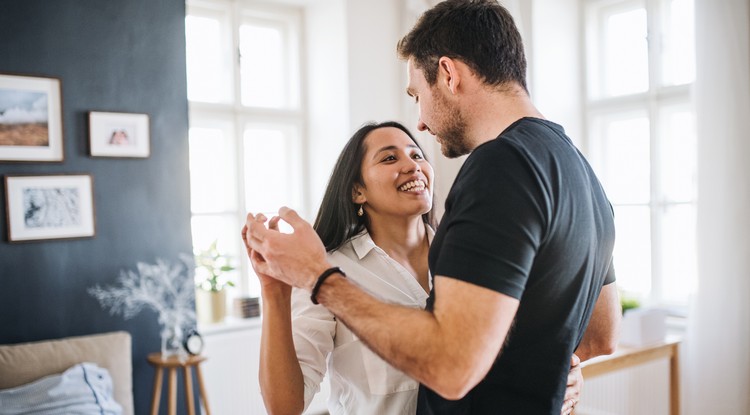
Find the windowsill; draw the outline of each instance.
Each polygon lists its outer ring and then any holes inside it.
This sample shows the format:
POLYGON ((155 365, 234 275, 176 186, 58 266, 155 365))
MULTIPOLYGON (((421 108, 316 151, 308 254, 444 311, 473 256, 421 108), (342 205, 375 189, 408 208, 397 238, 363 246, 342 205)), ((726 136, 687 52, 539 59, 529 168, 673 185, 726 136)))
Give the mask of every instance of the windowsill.
POLYGON ((212 336, 210 335, 260 328, 261 324, 261 317, 241 318, 231 316, 227 316, 222 322, 214 323, 198 323, 198 331, 204 336, 212 336))

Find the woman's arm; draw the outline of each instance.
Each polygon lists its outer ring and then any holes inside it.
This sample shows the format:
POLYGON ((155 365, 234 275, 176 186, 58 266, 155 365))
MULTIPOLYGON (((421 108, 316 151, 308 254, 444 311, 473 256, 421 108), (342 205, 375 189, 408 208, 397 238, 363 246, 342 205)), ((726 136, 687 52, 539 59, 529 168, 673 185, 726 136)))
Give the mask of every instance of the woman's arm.
POLYGON ((264 287, 262 292, 263 300, 263 321, 261 334, 259 379, 264 403, 269 414, 301 414, 304 409, 304 380, 293 342, 291 318, 291 288, 285 285, 282 287, 264 287))
MULTIPOLYGON (((291 315, 291 298, 292 288, 254 269, 261 283, 262 309, 263 320, 261 328, 260 360, 259 365, 259 381, 265 406, 269 414, 301 414, 304 409, 304 380, 293 342, 291 315)), ((249 258, 253 258, 254 253, 246 240, 246 226, 242 230, 242 236, 249 258)))

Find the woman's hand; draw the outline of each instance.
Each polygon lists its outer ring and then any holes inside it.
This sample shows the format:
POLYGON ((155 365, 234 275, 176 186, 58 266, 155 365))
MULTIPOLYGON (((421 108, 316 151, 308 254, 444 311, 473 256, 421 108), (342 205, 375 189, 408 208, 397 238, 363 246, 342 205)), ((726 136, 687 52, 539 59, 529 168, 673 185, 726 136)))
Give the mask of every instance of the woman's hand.
POLYGON ((561 410, 561 415, 567 415, 571 414, 580 399, 581 390, 582 390, 584 382, 580 365, 580 358, 575 354, 573 354, 570 361, 571 367, 568 375, 566 388, 564 398, 563 406, 561 410))
MULTIPOLYGON (((249 244, 247 235, 248 229, 246 224, 242 229, 241 234, 246 250, 252 266, 261 283, 262 296, 266 297, 269 295, 279 295, 285 297, 290 297, 292 287, 261 272, 258 264, 265 261, 260 254, 252 249, 249 244)), ((269 229, 278 231, 278 222, 280 218, 275 216, 270 220, 268 225, 269 229)), ((262 215, 258 215, 263 222, 267 219, 262 215)))
POLYGON ((246 244, 259 254, 252 257, 255 261, 255 267, 263 273, 285 282, 289 285, 312 291, 319 275, 331 266, 327 259, 325 248, 313 227, 293 210, 283 206, 279 211, 279 219, 275 217, 267 228, 265 216, 261 214, 255 215, 248 213, 246 221, 247 230, 245 234, 246 244), (280 233, 273 225, 282 220, 291 226, 293 231, 289 233, 280 233))

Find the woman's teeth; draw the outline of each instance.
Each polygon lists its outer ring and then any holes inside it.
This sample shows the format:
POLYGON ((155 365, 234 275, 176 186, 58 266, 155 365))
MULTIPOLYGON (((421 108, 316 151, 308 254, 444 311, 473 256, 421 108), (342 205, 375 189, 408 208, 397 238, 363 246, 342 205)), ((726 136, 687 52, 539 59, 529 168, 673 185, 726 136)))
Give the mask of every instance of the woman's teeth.
POLYGON ((426 184, 421 180, 414 180, 404 184, 398 188, 401 191, 408 191, 415 190, 420 191, 425 189, 426 188, 426 184))

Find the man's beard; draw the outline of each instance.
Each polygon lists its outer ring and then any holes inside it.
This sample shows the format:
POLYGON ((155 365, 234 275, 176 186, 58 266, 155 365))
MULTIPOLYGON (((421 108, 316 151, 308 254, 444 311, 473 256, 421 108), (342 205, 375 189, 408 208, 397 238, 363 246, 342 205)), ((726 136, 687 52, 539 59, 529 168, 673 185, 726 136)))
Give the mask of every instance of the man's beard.
POLYGON ((449 158, 456 158, 470 153, 473 149, 469 143, 466 136, 467 126, 465 121, 459 110, 455 106, 451 106, 445 98, 439 91, 435 91, 435 113, 440 114, 440 124, 439 131, 435 131, 436 135, 440 140, 441 151, 443 155, 449 158))

